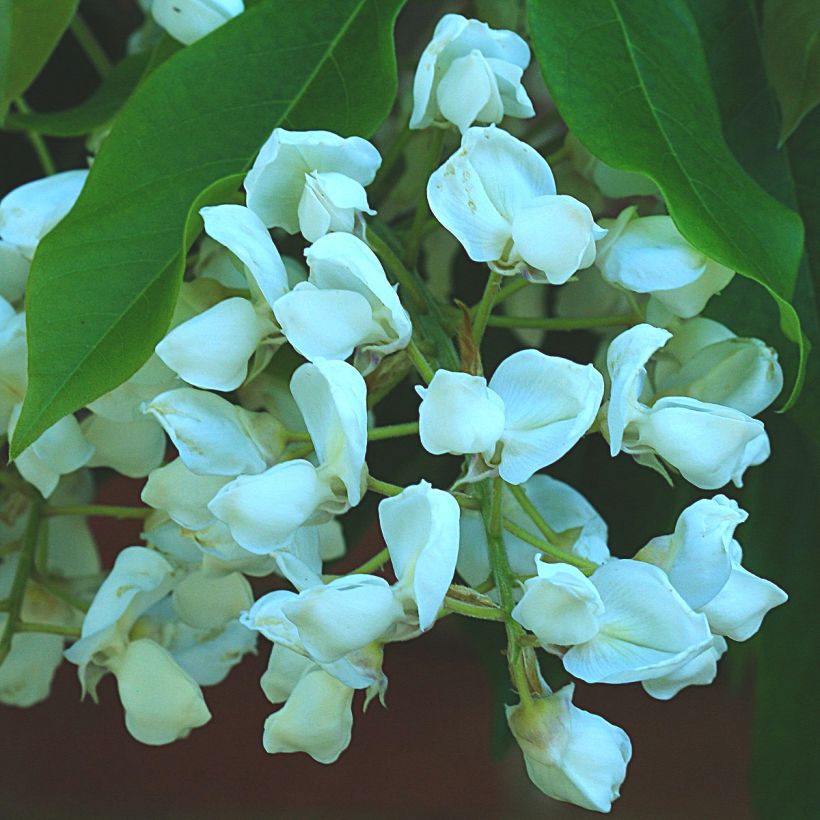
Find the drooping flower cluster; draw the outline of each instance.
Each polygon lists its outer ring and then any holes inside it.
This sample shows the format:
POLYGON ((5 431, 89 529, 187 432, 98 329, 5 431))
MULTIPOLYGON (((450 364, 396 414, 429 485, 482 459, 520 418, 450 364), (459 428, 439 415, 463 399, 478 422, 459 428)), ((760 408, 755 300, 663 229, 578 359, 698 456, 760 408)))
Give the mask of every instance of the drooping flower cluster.
MULTIPOLYGON (((671 479, 678 475, 701 490, 719 490, 768 457, 769 440, 759 416, 778 396, 784 380, 774 350, 699 314, 734 274, 687 244, 669 217, 626 208, 615 220, 599 218, 581 201, 558 191, 547 159, 499 126, 505 116, 531 117, 535 112, 521 81, 530 51, 519 35, 447 14, 422 55, 415 78, 411 128, 448 127, 453 155, 426 174, 418 197, 473 261, 488 264, 486 294, 457 327, 443 305, 404 306, 407 290, 426 290, 425 280, 400 262, 402 233, 365 227, 376 214, 366 190, 380 170, 381 154, 366 139, 274 129, 244 180, 246 203, 202 208, 203 238, 183 284, 171 327, 148 361, 122 385, 54 425, 15 460, 0 519, 0 599, 0 701, 28 706, 46 696, 67 637, 77 639, 64 653, 93 697, 102 675, 114 674, 129 733, 146 744, 164 744, 185 736, 212 717, 201 688, 219 683, 263 635, 272 645, 261 687, 276 709, 265 722, 261 739, 267 752, 305 752, 321 763, 334 762, 351 742, 355 694, 385 699, 384 647, 420 636, 448 613, 506 623, 511 677, 519 698, 506 714, 533 783, 550 797, 607 812, 625 777, 632 744, 624 731, 572 704, 574 683, 553 692, 540 674, 536 648, 559 657, 567 674, 587 683, 641 683, 650 696, 666 700, 685 687, 711 683, 729 641, 747 641, 786 594, 745 568, 735 529, 748 515, 722 493, 695 501, 680 513, 673 533, 653 538, 629 559, 610 555, 605 521, 578 490, 541 472, 567 455, 585 437, 601 433, 614 457, 622 451, 671 479), (510 354, 485 378, 481 345, 503 282, 533 294, 549 284, 562 317, 598 318, 607 330, 594 363, 580 363, 529 347, 510 354), (93 496, 88 467, 107 467, 144 481, 144 544, 125 548, 104 574, 83 516, 93 496), (426 475, 404 488, 368 475, 368 441, 411 435, 428 454, 465 456, 457 480, 442 490, 426 475), (386 549, 347 575, 329 574, 325 565, 346 552, 341 518, 370 491, 384 494, 377 514, 386 549), (410 421, 379 427, 377 404, 385 390, 403 391, 410 421), (305 265, 278 252, 283 241, 304 244, 305 265), (269 591, 255 600, 247 576, 269 579, 269 591)), ((73 171, 22 186, 0 202, 0 415, 11 436, 26 389, 23 297, 28 267, 40 239, 66 214, 81 190, 87 172, 73 171)), ((151 14, 181 42, 191 42, 243 10, 241 2, 155 2, 151 14)), ((636 195, 655 190, 638 179, 636 195)))

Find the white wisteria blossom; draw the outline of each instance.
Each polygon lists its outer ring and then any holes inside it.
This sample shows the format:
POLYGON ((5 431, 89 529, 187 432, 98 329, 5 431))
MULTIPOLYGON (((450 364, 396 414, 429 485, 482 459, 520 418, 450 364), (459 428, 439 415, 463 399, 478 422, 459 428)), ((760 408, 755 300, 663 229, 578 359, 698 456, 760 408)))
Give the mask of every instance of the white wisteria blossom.
POLYGON ((537 575, 524 581, 524 594, 510 615, 527 629, 534 633, 541 643, 568 646, 591 640, 599 630, 599 617, 604 613, 604 605, 596 588, 576 567, 563 563, 551 564, 545 562, 537 555, 535 562, 537 575))
POLYGON ((402 602, 410 601, 417 612, 419 627, 423 632, 432 627, 454 576, 459 546, 459 526, 460 510, 457 502, 450 493, 435 489, 425 480, 418 484, 407 488, 397 496, 383 500, 379 506, 379 518, 382 531, 398 581, 394 591, 402 602))
POLYGON ((548 356, 535 350, 523 350, 511 355, 499 365, 488 384, 483 377, 438 369, 428 387, 416 387, 422 399, 419 411, 421 444, 432 454, 463 454, 480 453, 489 466, 497 465, 500 476, 512 484, 524 483, 538 470, 558 460, 576 444, 595 420, 603 394, 603 378, 592 365, 580 365, 563 358, 548 356))
POLYGON ((207 508, 221 521, 227 524, 234 539, 245 549, 258 554, 268 554, 287 543, 297 529, 303 525, 320 523, 358 504, 361 499, 366 475, 365 456, 367 435, 366 385, 356 369, 344 362, 319 360, 298 367, 291 380, 291 392, 302 413, 315 448, 319 466, 302 459, 284 461, 256 475, 241 475, 220 489, 207 508))
POLYGON ((244 11, 244 0, 153 0, 149 6, 153 19, 175 39, 187 45, 200 39, 244 11))
POLYGON ((437 24, 432 39, 420 57, 413 84, 413 108, 409 128, 414 129, 454 124, 463 132, 474 123, 499 123, 505 115, 522 118, 534 117, 535 111, 522 83, 522 75, 530 61, 530 51, 526 42, 513 31, 491 29, 486 23, 456 14, 446 14, 437 24))
POLYGON ((684 478, 702 489, 718 489, 730 481, 741 487, 744 470, 767 460, 770 450, 769 441, 763 423, 732 407, 708 402, 687 396, 665 395, 653 401, 653 391, 646 368, 651 357, 673 337, 669 331, 646 324, 640 324, 625 331, 613 340, 607 353, 607 365, 611 382, 610 398, 606 406, 606 431, 613 456, 622 450, 634 455, 637 460, 665 473, 661 459, 679 471, 684 478))
POLYGON ((347 359, 356 349, 359 368, 365 374, 374 369, 382 357, 406 347, 412 334, 412 325, 409 315, 400 302, 395 288, 391 286, 377 257, 364 242, 351 234, 335 233, 323 236, 304 252, 310 271, 308 279, 277 300, 273 306, 275 317, 289 343, 307 359, 347 359))
POLYGON ((460 149, 431 175, 427 188, 428 203, 436 219, 458 239, 472 261, 487 262, 493 271, 505 275, 523 274, 532 281, 563 284, 577 271, 594 264, 596 256, 596 241, 605 235, 605 231, 597 226, 587 206, 570 196, 557 194, 553 175, 546 160, 531 147, 501 129, 492 126, 485 128, 472 127, 465 132, 460 149))
POLYGON ((710 298, 724 288, 734 276, 734 272, 698 251, 684 239, 669 215, 638 216, 635 206, 623 210, 616 220, 608 220, 602 224, 608 229, 607 236, 599 241, 597 265, 607 281, 633 293, 649 294, 675 316, 690 318, 700 313, 710 298))
POLYGON ((524 755, 527 772, 532 782, 548 796, 595 811, 609 812, 613 801, 618 798, 632 752, 632 746, 627 733, 598 716, 577 707, 571 702, 575 685, 568 685, 553 694, 538 698, 532 703, 521 703, 506 710, 509 727, 524 755))
POLYGON ((374 214, 368 204, 365 186, 372 182, 381 163, 379 152, 371 143, 359 137, 344 138, 327 131, 295 132, 277 128, 263 145, 244 182, 248 207, 257 214, 268 228, 279 227, 291 234, 299 232, 311 243, 332 231, 353 232, 361 213, 374 214))

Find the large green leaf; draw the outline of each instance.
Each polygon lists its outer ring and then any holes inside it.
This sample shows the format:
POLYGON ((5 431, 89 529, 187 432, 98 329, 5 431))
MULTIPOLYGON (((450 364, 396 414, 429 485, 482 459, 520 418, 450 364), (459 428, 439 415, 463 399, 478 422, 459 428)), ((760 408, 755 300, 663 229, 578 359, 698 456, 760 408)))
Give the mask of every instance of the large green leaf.
POLYGON ((4 118, 10 102, 24 92, 40 72, 76 12, 79 0, 0 0, 0 75, 0 123, 4 118))
POLYGON ((184 228, 192 223, 192 205, 205 189, 246 170, 260 146, 276 125, 296 129, 322 128, 347 135, 372 133, 389 111, 396 90, 396 69, 392 38, 393 22, 404 0, 337 0, 331 4, 318 0, 263 0, 207 37, 181 51, 155 70, 137 89, 118 117, 96 160, 82 195, 68 216, 40 244, 32 266, 27 301, 29 352, 29 388, 12 445, 13 457, 54 422, 116 386, 140 367, 168 327, 182 272, 184 251, 195 232, 184 228))
POLYGON ((557 0, 529 0, 529 22, 534 50, 556 104, 570 128, 593 153, 612 166, 643 173, 655 180, 681 233, 702 252, 763 285, 776 301, 784 334, 800 346, 800 360, 788 406, 796 399, 803 381, 808 348, 792 301, 803 243, 803 232, 799 216, 767 194, 744 170, 726 144, 698 29, 684 0, 577 0, 571 4, 557 0))
POLYGON ((805 115, 820 102, 820 4, 815 0, 763 0, 763 48, 768 74, 778 98, 782 113, 781 141, 787 139, 795 130, 805 115))

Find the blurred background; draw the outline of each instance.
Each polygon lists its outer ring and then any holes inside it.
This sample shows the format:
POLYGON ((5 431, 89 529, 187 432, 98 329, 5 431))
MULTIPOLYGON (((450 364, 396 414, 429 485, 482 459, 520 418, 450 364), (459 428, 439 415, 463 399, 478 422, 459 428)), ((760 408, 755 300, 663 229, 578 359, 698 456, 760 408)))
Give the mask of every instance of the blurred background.
MULTIPOLYGON (((127 734, 111 675, 99 687, 100 705, 81 701, 75 667, 65 664, 58 671, 49 700, 26 711, 0 706, 0 818, 328 818, 581 818, 588 813, 547 799, 531 786, 503 720, 503 703, 511 698, 502 655, 503 631, 497 624, 467 624, 452 617, 421 640, 389 646, 384 669, 390 680, 386 710, 374 702, 365 715, 356 710, 352 744, 335 765, 323 766, 302 755, 267 756, 261 746, 262 723, 271 710, 258 685, 270 647, 265 641, 221 685, 205 690, 214 719, 185 740, 159 749, 140 745, 127 734)), ((731 493, 752 515, 738 533, 750 569, 775 581, 791 595, 791 602, 769 614, 760 633, 747 644, 733 644, 713 686, 689 688, 666 704, 648 697, 638 685, 610 687, 577 684, 576 703, 626 729, 635 751, 621 798, 612 811, 619 820, 697 818, 811 818, 818 813, 817 601, 820 597, 820 490, 816 439, 804 432, 816 425, 816 377, 810 376, 810 392, 803 404, 803 423, 771 413, 765 420, 775 447, 771 460, 752 472, 744 490, 731 493)), ((696 496, 690 487, 669 488, 658 476, 624 458, 612 461, 598 437, 574 449, 551 473, 579 488, 609 523, 613 554, 630 556, 652 536, 671 531, 679 511, 696 496)), ((99 81, 69 34, 26 97, 34 111, 63 110, 84 101, 99 81)), ((396 41, 401 63, 412 67, 436 20, 448 10, 487 17, 487 9, 506 12, 516 3, 410 2, 399 18, 396 41)), ((125 41, 142 20, 135 0, 83 0, 80 10, 114 61, 124 55, 125 41)), ((443 468, 406 441, 371 446, 372 473, 409 481, 443 468), (407 476, 394 474, 398 462, 407 476)), ((1 132, 0 194, 41 175, 36 156, 23 135, 1 132)), ((352 550, 345 562, 352 567, 382 547, 371 525, 375 507, 371 501, 358 509, 347 527, 352 550)), ((93 525, 107 567, 122 547, 139 542, 139 523, 95 520, 93 525)), ((586 333, 570 333, 544 341, 547 352, 591 359, 596 341, 586 333)), ((141 484, 109 474, 100 485, 100 503, 137 504, 141 484)), ((59 170, 83 166, 87 154, 83 139, 47 139, 59 170)), ((470 303, 479 284, 461 256, 456 261, 457 291, 470 303)), ((487 339, 498 361, 511 351, 514 341, 506 330, 490 329, 487 339)), ((406 408, 388 399, 379 417, 380 424, 406 420, 406 408)), ((555 687, 567 681, 559 667, 545 667, 545 675, 555 687)))

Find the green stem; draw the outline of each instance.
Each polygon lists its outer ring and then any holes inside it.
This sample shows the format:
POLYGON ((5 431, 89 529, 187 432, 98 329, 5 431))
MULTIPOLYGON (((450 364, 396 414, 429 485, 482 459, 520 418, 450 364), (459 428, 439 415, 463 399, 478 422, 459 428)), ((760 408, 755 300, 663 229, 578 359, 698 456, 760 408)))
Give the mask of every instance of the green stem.
POLYGON ((403 290, 403 294, 413 301, 417 310, 425 311, 427 306, 423 292, 416 282, 414 276, 388 244, 371 227, 367 227, 364 238, 403 290))
POLYGON ((37 490, 18 476, 4 471, 0 471, 0 485, 4 485, 15 491, 32 498, 39 496, 37 490))
POLYGON ((18 556, 18 560, 8 597, 8 614, 5 626, 0 637, 0 667, 6 659, 10 651, 14 634, 20 624, 20 615, 25 595, 26 586, 34 564, 35 551, 37 546, 41 512, 44 504, 43 497, 39 495, 32 500, 22 546, 18 556))
MULTIPOLYGON (((35 131, 26 129, 25 134, 36 154, 44 172, 48 176, 52 175, 56 173, 56 166, 45 141, 41 135, 35 131)), ((27 104, 22 96, 15 99, 14 104, 19 111, 24 114, 31 114, 31 109, 27 104)))
POLYGON ((383 193, 391 172, 404 153, 405 148, 411 137, 419 132, 410 130, 405 123, 393 140, 390 146, 384 155, 383 161, 373 182, 369 187, 372 201, 376 201, 383 193))
POLYGON ((551 317, 543 318, 529 318, 506 316, 489 316, 488 321, 489 326, 525 329, 529 328, 562 331, 578 330, 619 326, 632 324, 635 320, 634 313, 597 317, 569 318, 555 318, 551 317))
MULTIPOLYGON (((533 283, 521 276, 515 278, 512 282, 501 287, 496 295, 495 304, 498 305, 514 294, 524 289, 533 283)), ((473 309, 474 311, 477 307, 477 304, 473 309)))
POLYGON ((503 525, 504 529, 521 540, 533 546, 543 553, 550 556, 559 562, 566 563, 576 567, 587 576, 591 575, 599 567, 595 563, 579 557, 553 546, 547 542, 533 535, 509 519, 504 519, 503 525))
POLYGON ((404 260, 408 268, 414 268, 417 262, 424 230, 429 214, 429 207, 426 194, 426 186, 430 176, 438 164, 446 135, 446 129, 433 129, 430 138, 427 160, 420 176, 423 187, 419 193, 417 205, 413 220, 407 239, 404 260))
POLYGON ((379 569, 390 560, 388 548, 384 548, 358 567, 350 571, 348 574, 368 574, 379 569))
POLYGON ((528 497, 526 491, 522 485, 506 484, 506 486, 524 512, 529 516, 537 528, 552 545, 557 545, 559 541, 559 534, 554 531, 540 513, 528 497))
POLYGON ((476 347, 480 347, 481 342, 497 296, 499 291, 503 276, 495 271, 491 271, 486 284, 484 292, 473 317, 472 328, 473 339, 476 347))
POLYGON ((484 482, 482 498, 482 512, 487 538, 489 559, 500 600, 504 618, 507 637, 507 660, 511 679, 523 704, 527 706, 532 705, 532 696, 521 654, 520 640, 525 634, 523 628, 511 616, 515 603, 513 595, 513 587, 514 577, 510 567, 503 538, 503 516, 502 512, 503 484, 499 478, 484 482))
POLYGON ((470 617, 484 620, 499 621, 505 621, 505 613, 499 608, 491 608, 467 603, 446 596, 443 603, 443 610, 470 617))
POLYGON ((102 505, 74 505, 72 506, 47 506, 43 513, 48 516, 56 516, 73 515, 99 517, 109 517, 123 519, 143 519, 152 513, 152 509, 147 507, 137 507, 102 505))
POLYGON ((17 631, 21 632, 40 633, 54 634, 66 637, 77 639, 81 636, 81 630, 78 628, 44 623, 26 622, 22 622, 17 626, 17 631))
POLYGON ((406 488, 388 482, 377 479, 369 475, 367 481, 367 485, 368 489, 388 497, 397 496, 406 488))
POLYGON ((428 384, 434 378, 434 370, 414 341, 411 339, 405 351, 422 379, 428 384))
POLYGON ((376 441, 414 435, 418 433, 419 429, 419 422, 409 422, 377 427, 370 429, 367 434, 368 441, 376 441))
POLYGON ((105 77, 109 72, 111 68, 110 60, 92 32, 80 15, 76 15, 71 23, 70 28, 77 41, 101 78, 105 77))

